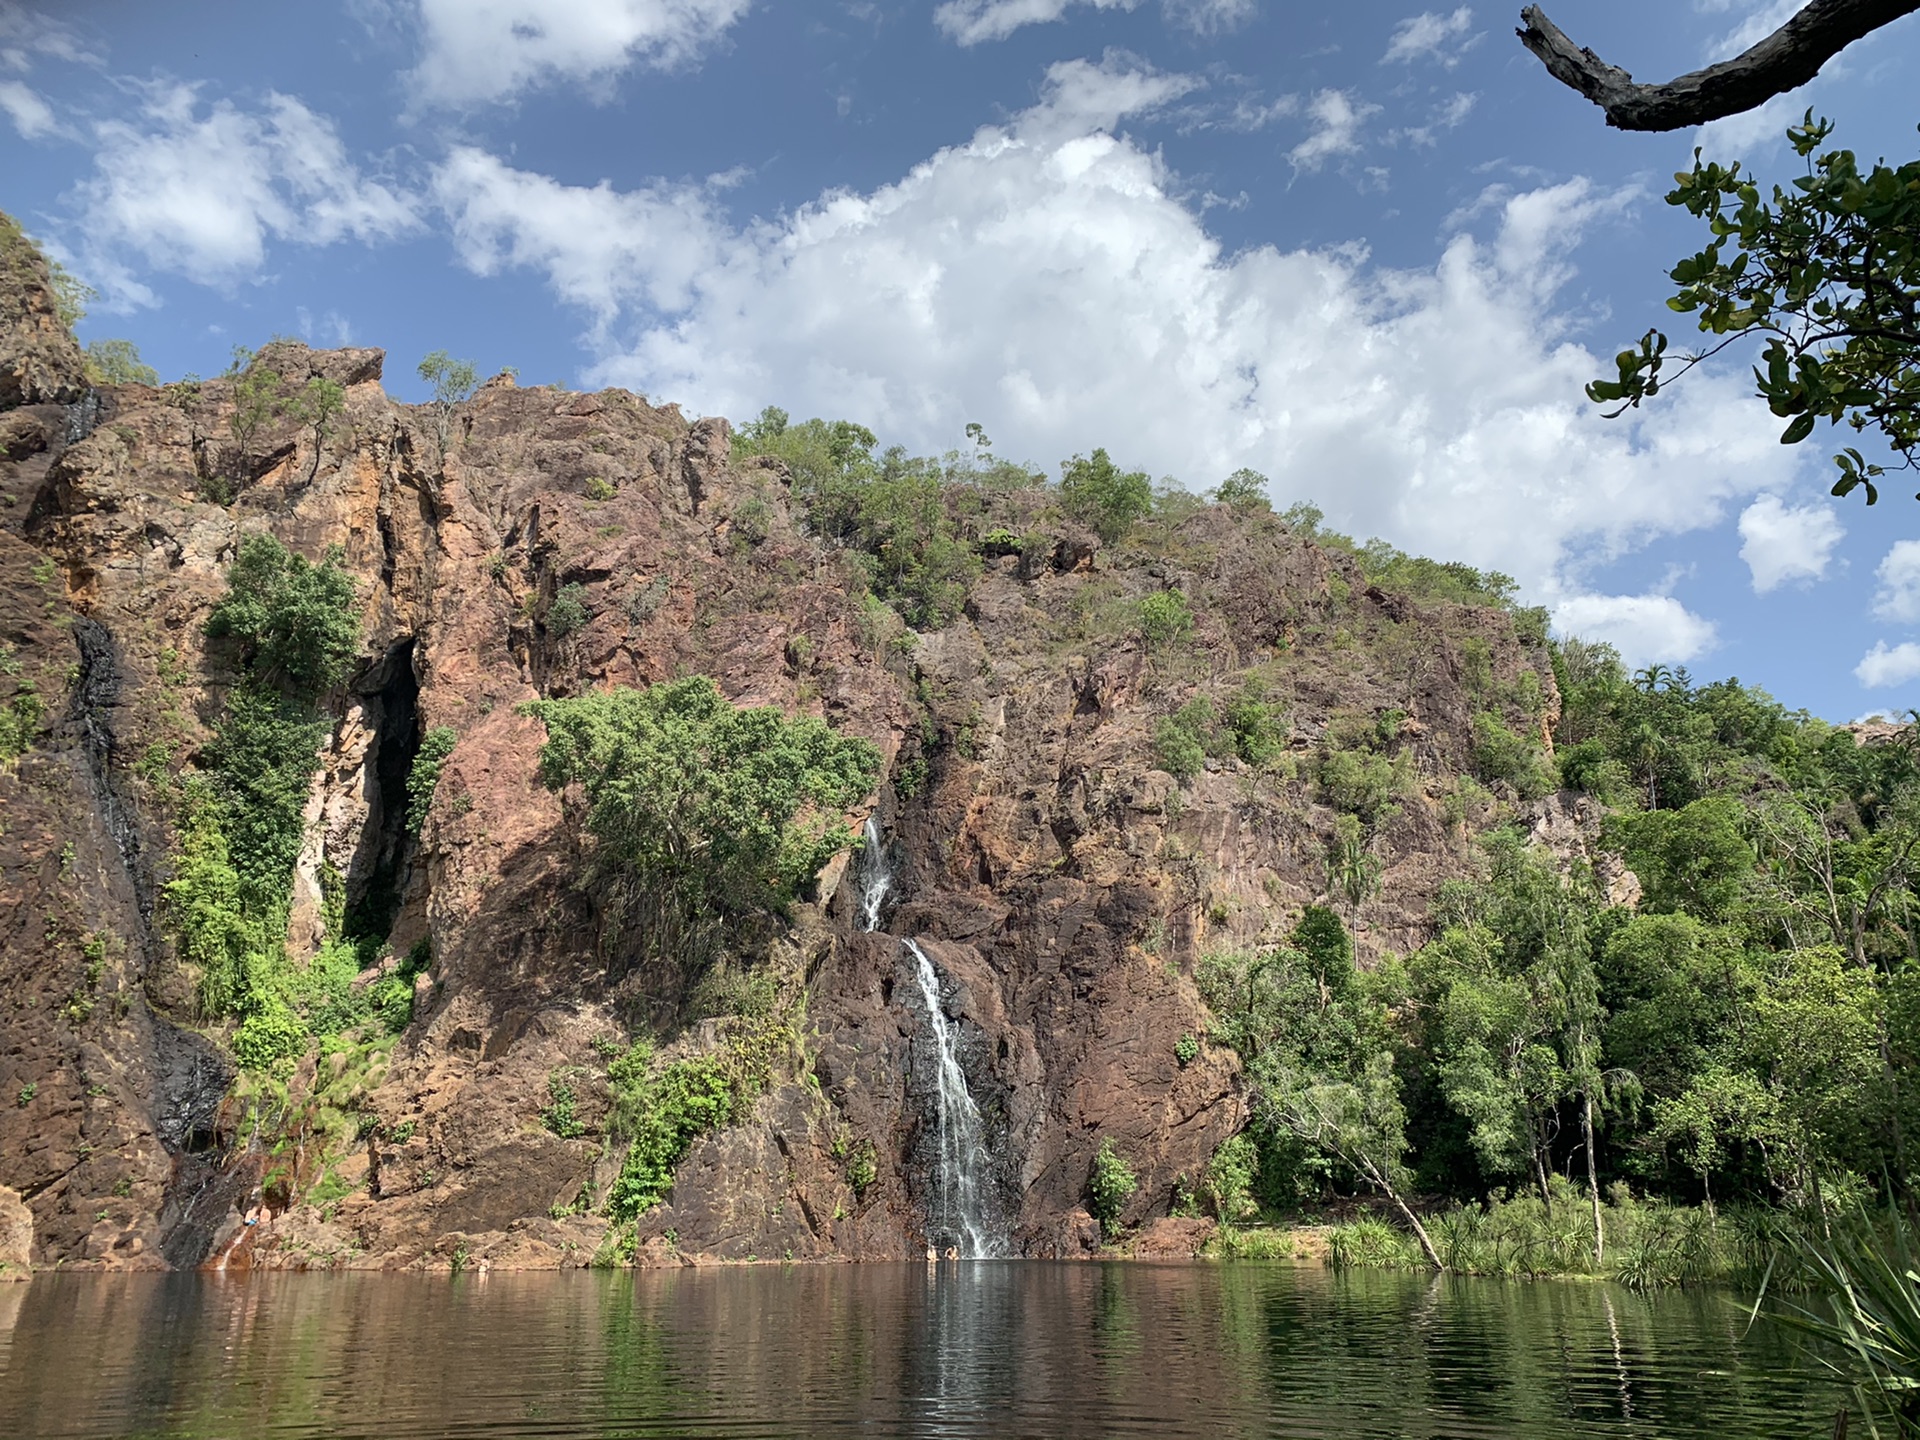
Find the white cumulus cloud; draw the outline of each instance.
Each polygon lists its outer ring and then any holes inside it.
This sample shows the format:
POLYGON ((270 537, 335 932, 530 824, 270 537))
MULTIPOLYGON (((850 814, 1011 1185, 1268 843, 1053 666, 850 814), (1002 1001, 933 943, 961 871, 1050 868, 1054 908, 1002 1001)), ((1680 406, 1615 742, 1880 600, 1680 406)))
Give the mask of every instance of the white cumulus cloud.
POLYGON ((1163 9, 1169 21, 1202 35, 1210 35, 1231 30, 1250 19, 1258 10, 1258 0, 1164 0, 1163 9))
POLYGON ((1271 476, 1276 500, 1316 499, 1336 528, 1515 574, 1534 602, 1575 602, 1568 624, 1603 624, 1635 654, 1683 660, 1711 644, 1711 627, 1670 597, 1595 597, 1587 572, 1651 539, 1720 524, 1730 503, 1787 487, 1797 463, 1738 379, 1697 372, 1650 406, 1608 423, 1581 393, 1602 360, 1567 335, 1572 322, 1557 301, 1582 238, 1624 221, 1635 198, 1578 181, 1497 197, 1425 267, 1377 267, 1362 248, 1225 250, 1204 228, 1204 200, 1188 195, 1154 149, 1114 132, 1124 106, 1162 104, 1192 82, 1112 57, 1052 67, 1040 105, 930 156, 893 182, 866 192, 836 190, 779 217, 734 224, 707 190, 661 183, 631 191, 565 185, 477 149, 458 153, 437 183, 464 263, 484 273, 528 265, 591 318, 596 382, 622 384, 702 413, 747 417, 774 402, 796 414, 854 418, 920 451, 946 449, 966 420, 982 421, 1004 452, 1047 464, 1103 444, 1120 460, 1206 488, 1243 465, 1271 476))
POLYGON ((559 81, 602 87, 634 64, 667 70, 688 64, 712 47, 747 12, 752 0, 565 0, 417 0, 423 53, 413 76, 428 100, 455 105, 511 99, 524 90, 559 81))
POLYGON ((1464 5, 1447 14, 1425 12, 1402 21, 1394 28, 1381 63, 1409 63, 1424 59, 1431 60, 1447 68, 1453 68, 1480 37, 1471 34, 1472 10, 1464 5))
POLYGON ((1714 623, 1690 611, 1680 601, 1666 595, 1612 595, 1590 594, 1569 597, 1553 607, 1553 622, 1559 633, 1613 644, 1630 667, 1654 663, 1687 663, 1710 650, 1718 638, 1714 623))
POLYGON ((1454 129, 1465 122, 1473 110, 1478 100, 1478 94, 1460 92, 1434 108, 1430 121, 1426 125, 1404 128, 1395 132, 1395 138, 1404 139, 1418 148, 1436 145, 1440 131, 1454 129))
POLYGON ((150 89, 138 123, 115 119, 95 125, 94 174, 72 192, 83 213, 89 275, 120 302, 150 303, 151 297, 133 276, 133 260, 213 284, 229 284, 259 274, 271 239, 321 246, 350 238, 369 243, 397 238, 420 225, 413 200, 403 192, 364 176, 350 159, 332 123, 292 97, 272 93, 256 114, 222 100, 203 106, 193 85, 163 85, 150 89))
POLYGON ((1861 658, 1854 670, 1855 677, 1864 688, 1883 688, 1907 683, 1920 677, 1920 644, 1906 642, 1890 647, 1882 640, 1861 658))
POLYGON ((1380 110, 1379 106, 1356 100, 1345 91, 1324 90, 1315 94, 1304 107, 1313 127, 1308 137, 1289 151, 1288 157, 1296 171, 1316 172, 1330 159, 1357 153, 1360 148, 1359 133, 1365 121, 1380 110))
POLYGON ((1872 612, 1880 618, 1909 623, 1920 622, 1920 540, 1903 540, 1894 544, 1876 569, 1877 588, 1872 612))
POLYGON ((513 169, 483 150, 458 146, 435 175, 434 195, 451 219, 456 246, 466 266, 484 276, 510 266, 530 266, 545 270, 557 294, 592 313, 598 326, 607 326, 625 305, 636 302, 666 313, 684 309, 695 301, 694 281, 724 262, 721 226, 704 192, 691 186, 660 184, 645 190, 621 193, 604 184, 593 188, 567 187, 547 177, 513 169))
POLYGON ((1845 533, 1830 507, 1820 505, 1789 507, 1773 494, 1759 497, 1741 513, 1737 526, 1743 542, 1740 555, 1750 569, 1754 593, 1765 594, 1790 581, 1812 581, 1824 578, 1834 550, 1845 533))

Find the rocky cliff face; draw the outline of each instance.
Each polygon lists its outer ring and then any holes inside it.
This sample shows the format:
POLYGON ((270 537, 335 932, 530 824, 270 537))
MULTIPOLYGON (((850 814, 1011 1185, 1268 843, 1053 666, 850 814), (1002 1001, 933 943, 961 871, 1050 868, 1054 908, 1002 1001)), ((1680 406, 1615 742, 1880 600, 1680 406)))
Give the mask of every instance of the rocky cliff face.
POLYGON ((1330 886, 1325 851, 1335 823, 1314 769, 1332 726, 1370 725, 1402 763, 1406 792, 1376 833, 1383 883, 1358 914, 1362 955, 1421 941, 1430 899, 1496 801, 1456 778, 1472 768, 1474 716, 1492 705, 1521 730, 1552 710, 1551 672, 1505 614, 1371 590, 1355 565, 1268 516, 1208 507, 1114 552, 1032 505, 1044 544, 989 558, 958 622, 920 634, 862 602, 846 555, 807 534, 779 462, 735 457, 728 427, 615 391, 588 395, 494 379, 447 419, 383 392, 380 352, 275 345, 261 358, 293 385, 322 376, 344 388, 345 412, 326 428, 273 419, 237 454, 234 382, 93 390, 50 310, 44 268, 16 244, 0 309, 0 700, 39 706, 26 750, 0 769, 0 1178, 31 1206, 40 1265, 584 1263, 608 1227, 578 1196, 604 1195, 619 1157, 596 1139, 606 1103, 604 1042, 659 1025, 671 1006, 608 976, 576 818, 534 775, 543 732, 518 703, 701 672, 735 700, 816 714, 880 747, 887 773, 871 803, 896 879, 879 932, 863 930, 856 858, 831 865, 774 953, 791 994, 805 994, 800 1039, 745 1122, 698 1141, 638 1235, 643 1259, 918 1256, 925 1243, 933 1057, 905 936, 933 958, 993 1159, 992 1204, 1020 1253, 1078 1254, 1098 1240, 1082 1209, 1093 1151, 1108 1138, 1140 1175, 1126 1221, 1163 1217, 1246 1115, 1234 1059, 1205 1045, 1183 1065, 1176 1044, 1207 1028, 1192 969, 1206 949, 1272 943, 1330 886), (202 632, 240 537, 263 529, 310 558, 338 545, 358 583, 363 654, 338 693, 310 798, 288 945, 301 957, 321 942, 321 875, 343 876, 349 902, 390 893, 394 953, 431 941, 410 1027, 368 1084, 359 1136, 342 1154, 308 1155, 301 1106, 328 1058, 308 1056, 266 1126, 236 1101, 221 1031, 201 1020, 157 897, 175 849, 172 777, 192 766, 231 680, 202 632), (1184 786, 1156 766, 1154 725, 1190 695, 1227 693, 1252 666, 1289 720, 1289 754, 1260 769, 1218 758, 1184 786), (427 727, 458 732, 421 835, 401 824, 407 766, 427 727), (1168 586, 1194 601, 1192 638, 1157 653, 1119 615, 1168 586), (539 1122, 555 1073, 573 1075, 586 1136, 564 1139, 539 1122), (553 622, 561 591, 584 603, 585 624, 553 622))

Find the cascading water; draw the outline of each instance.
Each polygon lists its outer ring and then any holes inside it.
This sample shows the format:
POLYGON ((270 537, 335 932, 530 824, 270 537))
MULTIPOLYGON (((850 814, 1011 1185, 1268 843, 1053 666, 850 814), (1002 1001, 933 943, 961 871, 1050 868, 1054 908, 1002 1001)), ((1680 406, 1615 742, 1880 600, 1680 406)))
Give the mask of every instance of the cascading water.
POLYGON ((957 1052, 958 1038, 941 1005, 939 978, 932 961, 914 940, 901 941, 916 961, 918 982, 937 1052, 938 1156, 933 1174, 928 1239, 934 1248, 953 1248, 961 1258, 990 1258, 1003 1254, 1003 1246, 987 1210, 991 1184, 982 1117, 969 1091, 957 1052))
POLYGON ((862 928, 870 933, 879 929, 882 910, 892 886, 893 876, 889 867, 883 837, 874 819, 870 815, 865 824, 861 868, 863 880, 862 901, 862 928))

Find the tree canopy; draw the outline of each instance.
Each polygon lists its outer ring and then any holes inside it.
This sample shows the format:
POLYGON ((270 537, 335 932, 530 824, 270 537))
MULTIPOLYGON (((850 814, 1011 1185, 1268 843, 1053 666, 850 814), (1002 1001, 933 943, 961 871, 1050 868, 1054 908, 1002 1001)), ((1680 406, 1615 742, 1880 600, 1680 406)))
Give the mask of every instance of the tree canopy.
POLYGON ((831 857, 854 842, 844 812, 871 791, 879 771, 879 754, 868 741, 839 735, 821 719, 788 715, 774 707, 743 708, 728 702, 709 677, 693 676, 639 690, 622 687, 571 698, 531 702, 524 708, 549 730, 540 758, 540 779, 555 791, 578 783, 587 804, 585 823, 611 887, 614 922, 644 913, 641 942, 650 958, 670 959, 695 970, 706 964, 717 924, 780 913, 831 857))
POLYGON ((229 574, 229 593, 213 609, 205 627, 209 637, 232 638, 241 644, 246 667, 262 680, 278 680, 309 696, 327 690, 344 679, 358 646, 354 580, 341 568, 342 553, 334 549, 316 566, 268 534, 258 532, 242 540, 229 574))
MULTIPOLYGON (((1879 434, 1910 469, 1920 449, 1920 160, 1894 168, 1881 161, 1863 172, 1852 150, 1821 150, 1833 127, 1809 115, 1787 135, 1807 169, 1789 188, 1775 185, 1768 197, 1751 174, 1697 158, 1666 199, 1706 221, 1712 239, 1670 272, 1677 288, 1668 308, 1698 317, 1698 329, 1711 338, 1704 350, 1681 357, 1681 372, 1744 339, 1764 341, 1755 374, 1758 393, 1786 423, 1782 444, 1804 441, 1821 420, 1879 434)), ((1594 381, 1587 391, 1594 401, 1630 408, 1659 393, 1669 341, 1657 328, 1616 358, 1617 378, 1594 381)), ((1832 492, 1839 497, 1861 488, 1870 506, 1885 468, 1849 446, 1834 458, 1841 472, 1832 492)))

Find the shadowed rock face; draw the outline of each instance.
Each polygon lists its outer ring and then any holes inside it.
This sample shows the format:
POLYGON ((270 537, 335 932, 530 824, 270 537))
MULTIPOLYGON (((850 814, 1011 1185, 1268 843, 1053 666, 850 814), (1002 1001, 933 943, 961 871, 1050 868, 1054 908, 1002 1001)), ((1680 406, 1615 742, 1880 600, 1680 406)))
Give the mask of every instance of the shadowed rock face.
POLYGON ((595 1040, 661 1023, 674 998, 610 980, 574 818, 534 775, 543 732, 520 702, 704 672, 734 701, 813 713, 878 745, 888 770, 873 803, 898 872, 881 933, 864 932, 860 891, 836 861, 775 946, 776 963, 807 986, 803 1041, 744 1123, 695 1143, 668 1201, 640 1222, 641 1260, 919 1256, 923 1248, 929 1094, 923 1011, 902 936, 930 956, 993 1159, 994 1206, 1017 1253, 1079 1255, 1093 1242, 1083 1202, 1093 1151, 1108 1137, 1140 1176, 1125 1221, 1162 1217, 1247 1113, 1235 1061, 1207 1046, 1183 1068, 1175 1042, 1206 1031, 1192 968, 1206 950, 1275 941, 1324 890, 1332 813, 1317 801, 1306 760, 1334 712, 1396 716, 1422 785, 1381 833, 1383 890, 1362 912, 1362 954, 1419 943, 1429 899, 1466 842, 1438 808, 1472 745, 1473 682, 1505 693, 1528 668, 1552 679, 1503 614, 1370 593, 1355 568, 1269 517, 1199 509, 1150 553, 1101 554, 1085 531, 1035 513, 1053 545, 988 560, 960 621, 937 633, 877 638, 843 554, 806 534, 779 464, 734 457, 725 420, 695 421, 621 391, 580 394, 495 379, 454 414, 443 450, 433 415, 383 393, 380 352, 271 345, 261 358, 294 386, 323 375, 346 388, 346 411, 325 435, 279 419, 235 454, 232 383, 100 391, 91 429, 70 424, 78 351, 45 330, 45 273, 14 264, 0 298, 0 374, 35 377, 0 390, 0 639, 48 708, 36 744, 0 777, 0 1177, 33 1208, 37 1261, 103 1266, 229 1264, 583 1264, 606 1234, 602 1217, 566 1214, 584 1190, 604 1197, 619 1156, 541 1127, 551 1073, 574 1066, 581 1118, 595 1137, 609 1097, 595 1040), (383 885, 396 954, 429 937, 435 959, 354 1149, 331 1166, 354 1189, 324 1210, 301 1200, 318 1169, 296 1144, 274 1170, 238 1145, 219 1033, 194 1035, 193 986, 154 907, 172 845, 165 773, 190 764, 233 678, 202 634, 239 536, 262 529, 310 557, 339 545, 360 585, 363 661, 328 707, 338 722, 319 759, 288 942, 297 957, 319 945, 317 878, 329 865, 363 896, 383 885), (1184 788, 1154 766, 1153 727, 1172 707, 1257 662, 1289 716, 1298 778, 1217 760, 1184 788), (460 734, 417 842, 390 823, 403 759, 434 725, 460 734), (1172 585, 1194 598, 1197 629, 1176 655, 1150 655, 1124 617, 1139 598, 1172 585), (591 619, 561 636, 543 618, 561 589, 578 585, 591 619), (855 1190, 847 1156, 871 1142, 875 1175, 855 1190))

